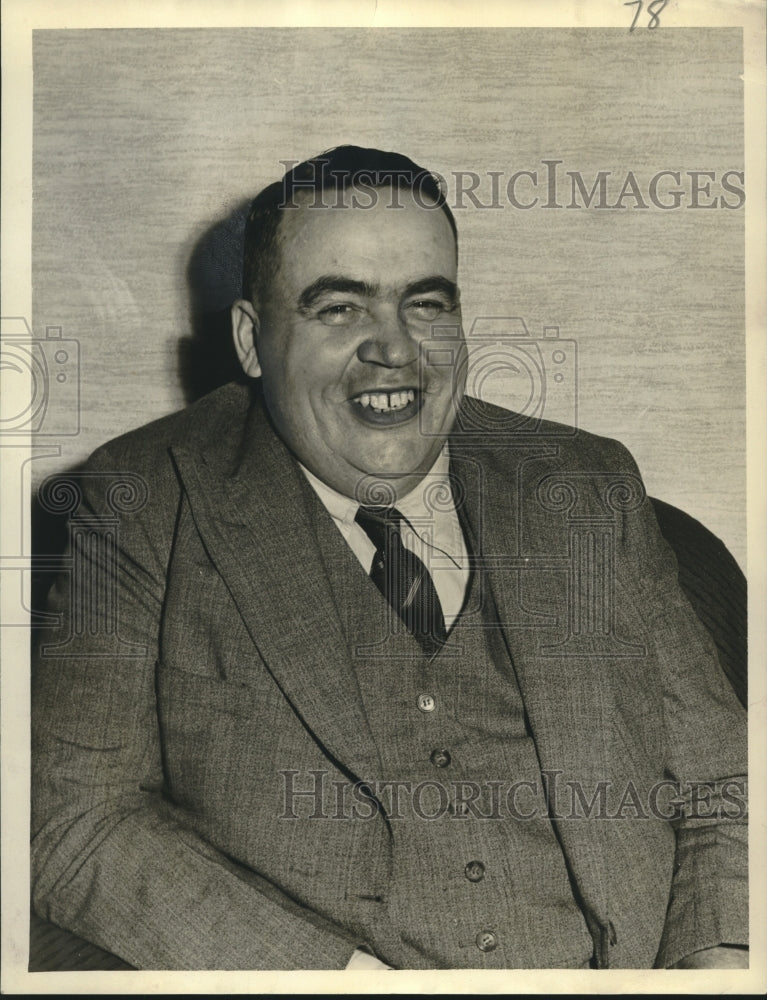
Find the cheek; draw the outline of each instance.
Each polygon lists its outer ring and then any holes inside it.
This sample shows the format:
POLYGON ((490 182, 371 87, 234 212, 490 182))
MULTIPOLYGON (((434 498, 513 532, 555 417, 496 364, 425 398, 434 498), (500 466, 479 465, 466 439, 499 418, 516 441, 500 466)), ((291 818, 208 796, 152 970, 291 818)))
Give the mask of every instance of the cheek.
POLYGON ((317 375, 313 373, 311 360, 307 359, 304 352, 295 353, 288 350, 283 350, 278 353, 272 353, 268 359, 268 368, 264 365, 264 383, 267 391, 283 410, 298 410, 305 406, 310 395, 313 392, 317 375))
POLYGON ((317 405, 340 405, 347 397, 345 376, 349 365, 349 352, 335 351, 318 346, 310 352, 305 352, 300 359, 295 359, 292 364, 290 377, 294 386, 317 405))
MULTIPOLYGON (((331 435, 343 418, 334 384, 317 366, 307 365, 303 360, 301 365, 282 372, 279 406, 283 424, 290 427, 301 439, 318 441, 331 435)), ((344 433, 341 427, 338 433, 344 433)))

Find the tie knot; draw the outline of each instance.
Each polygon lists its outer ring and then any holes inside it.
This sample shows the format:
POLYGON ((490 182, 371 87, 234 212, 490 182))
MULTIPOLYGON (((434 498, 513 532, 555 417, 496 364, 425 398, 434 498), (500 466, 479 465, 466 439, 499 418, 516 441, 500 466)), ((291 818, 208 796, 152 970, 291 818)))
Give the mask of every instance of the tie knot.
POLYGON ((383 548, 387 535, 394 529, 398 529, 403 516, 395 507, 389 507, 360 506, 357 511, 355 519, 368 535, 373 543, 378 549, 383 548))

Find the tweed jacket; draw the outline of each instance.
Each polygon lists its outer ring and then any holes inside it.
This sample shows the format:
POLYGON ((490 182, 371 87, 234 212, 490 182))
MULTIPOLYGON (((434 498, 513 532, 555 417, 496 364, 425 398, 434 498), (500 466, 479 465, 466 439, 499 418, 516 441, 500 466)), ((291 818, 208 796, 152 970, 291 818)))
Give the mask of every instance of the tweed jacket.
MULTIPOLYGON (((411 947, 386 908, 394 830, 383 809, 371 820, 286 816, 285 780, 315 772, 338 782, 371 782, 384 765, 359 693, 355 655, 329 582, 327 552, 346 544, 269 423, 257 387, 230 384, 187 409, 107 444, 91 457, 79 482, 69 567, 53 589, 49 607, 62 624, 44 633, 33 666, 32 888, 35 911, 144 969, 342 969, 360 943, 397 969, 433 967, 429 958, 411 947)), ((742 783, 746 757, 744 713, 719 667, 713 645, 677 586, 675 558, 660 535, 633 460, 619 443, 549 423, 530 426, 495 408, 468 400, 450 441, 455 500, 492 587, 540 765, 564 791, 583 789, 585 816, 573 818, 573 798, 552 805, 551 816, 576 899, 594 940, 594 967, 663 967, 696 950, 721 943, 746 943, 746 849, 742 783), (657 804, 673 787, 674 808, 657 804)), ((448 923, 453 915, 414 907, 414 919, 448 923)))

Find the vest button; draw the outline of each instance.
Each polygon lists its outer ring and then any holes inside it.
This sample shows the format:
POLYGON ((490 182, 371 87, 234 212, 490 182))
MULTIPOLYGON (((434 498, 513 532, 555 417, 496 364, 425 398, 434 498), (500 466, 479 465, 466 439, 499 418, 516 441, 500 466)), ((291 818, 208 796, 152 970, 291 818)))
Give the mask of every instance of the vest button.
POLYGON ((466 878, 471 882, 479 882, 484 878, 485 872, 485 865, 480 861, 475 860, 467 863, 464 870, 466 878))
POLYGON ((417 708, 422 712, 429 713, 435 710, 436 706, 435 698, 429 694, 419 694, 416 701, 417 708))
POLYGON ((430 760, 433 765, 440 768, 444 768, 450 765, 451 761, 451 755, 446 749, 434 749, 430 755, 430 760))
POLYGON ((496 935, 489 931, 482 931, 475 937, 476 944, 479 950, 486 953, 496 949, 498 942, 496 935))

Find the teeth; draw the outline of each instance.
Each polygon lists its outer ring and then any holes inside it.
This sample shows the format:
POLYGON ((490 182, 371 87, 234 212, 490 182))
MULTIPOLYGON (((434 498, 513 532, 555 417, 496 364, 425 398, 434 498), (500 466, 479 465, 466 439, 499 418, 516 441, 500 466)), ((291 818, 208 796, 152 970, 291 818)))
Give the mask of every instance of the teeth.
POLYGON ((415 401, 415 391, 411 389, 388 393, 363 393, 354 400, 363 407, 371 406, 375 412, 388 412, 394 410, 400 410, 410 403, 415 401))

